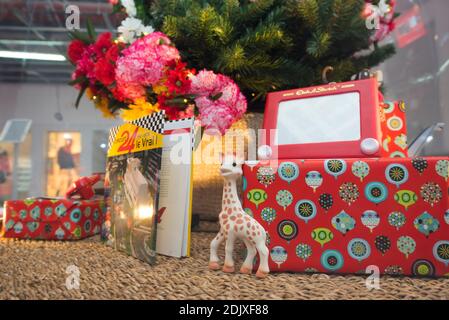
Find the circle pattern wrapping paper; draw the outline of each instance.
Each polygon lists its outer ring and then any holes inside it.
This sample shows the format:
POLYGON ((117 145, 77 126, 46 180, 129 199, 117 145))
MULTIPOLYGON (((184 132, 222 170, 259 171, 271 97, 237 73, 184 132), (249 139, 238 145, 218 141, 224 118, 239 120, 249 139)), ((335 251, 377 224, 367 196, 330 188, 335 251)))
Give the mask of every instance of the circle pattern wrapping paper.
POLYGON ((270 185, 265 188, 266 198, 264 202, 257 205, 249 200, 247 195, 261 186, 257 176, 249 167, 244 167, 247 188, 244 195, 245 202, 244 207, 253 212, 255 217, 267 231, 270 239, 269 247, 275 260, 270 257, 270 266, 273 271, 283 271, 304 272, 308 270, 329 273, 365 273, 366 268, 371 265, 378 266, 382 274, 425 276, 449 276, 449 209, 447 176, 445 172, 446 159, 439 156, 413 159, 402 158, 358 159, 288 160, 259 166, 270 167, 275 176, 270 185), (281 168, 294 168, 287 177, 281 168), (310 171, 317 179, 312 181, 310 171))
POLYGON ((99 233, 102 226, 105 209, 103 200, 73 200, 63 199, 29 198, 22 200, 13 200, 5 202, 5 208, 4 219, 6 222, 4 225, 4 237, 11 238, 53 240, 78 240, 99 233))

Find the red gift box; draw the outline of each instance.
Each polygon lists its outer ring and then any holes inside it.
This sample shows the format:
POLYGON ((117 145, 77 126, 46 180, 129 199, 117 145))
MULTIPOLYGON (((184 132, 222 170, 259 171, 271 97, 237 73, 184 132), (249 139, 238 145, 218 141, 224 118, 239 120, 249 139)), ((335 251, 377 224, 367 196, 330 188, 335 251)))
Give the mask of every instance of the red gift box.
POLYGON ((378 266, 380 273, 428 276, 438 276, 449 275, 449 229, 448 194, 449 158, 428 157, 415 159, 401 158, 380 158, 332 160, 284 160, 277 162, 263 162, 244 164, 244 210, 261 223, 268 233, 268 247, 270 251, 270 270, 277 271, 343 273, 365 273, 368 266, 378 266))
POLYGON ((55 240, 76 240, 85 238, 99 233, 104 216, 105 208, 103 200, 78 200, 43 198, 29 198, 24 200, 18 200, 6 201, 4 205, 3 220, 3 228, 2 232, 3 236, 9 238, 32 239, 55 240))
POLYGON ((381 140, 382 141, 381 152, 381 157, 400 158, 404 158, 408 156, 407 138, 406 115, 406 109, 404 101, 387 102, 381 102, 379 110, 380 114, 381 131, 382 135, 381 140))

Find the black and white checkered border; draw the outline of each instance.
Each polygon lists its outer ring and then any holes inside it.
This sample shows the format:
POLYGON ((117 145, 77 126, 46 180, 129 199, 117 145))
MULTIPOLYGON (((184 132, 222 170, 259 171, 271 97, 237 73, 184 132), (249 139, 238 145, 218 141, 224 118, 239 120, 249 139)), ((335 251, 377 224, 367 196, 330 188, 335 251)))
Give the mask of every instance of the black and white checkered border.
POLYGON ((164 130, 165 118, 165 111, 161 111, 157 112, 130 122, 130 123, 143 128, 150 130, 159 134, 163 134, 164 130))
MULTIPOLYGON (((128 123, 150 130, 159 134, 163 134, 164 130, 165 118, 165 111, 160 111, 147 116, 132 121, 128 123)), ((114 141, 117 133, 120 127, 121 126, 117 126, 110 129, 109 134, 108 144, 108 148, 112 148, 111 147, 114 141)))

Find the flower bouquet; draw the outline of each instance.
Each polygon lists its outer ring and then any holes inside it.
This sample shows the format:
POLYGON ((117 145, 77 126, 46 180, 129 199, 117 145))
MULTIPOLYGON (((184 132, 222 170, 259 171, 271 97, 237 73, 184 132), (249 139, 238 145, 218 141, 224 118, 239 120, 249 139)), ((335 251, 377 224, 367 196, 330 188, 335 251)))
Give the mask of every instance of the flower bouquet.
POLYGON ((232 79, 226 76, 206 70, 199 71, 189 68, 182 60, 179 52, 166 35, 160 32, 149 32, 150 29, 128 21, 126 25, 131 25, 137 28, 130 37, 130 30, 123 30, 127 35, 126 41, 122 36, 114 40, 111 33, 103 33, 97 37, 90 23, 88 23, 88 33, 71 32, 72 40, 68 48, 68 57, 75 67, 70 84, 80 91, 76 103, 77 107, 84 92, 105 117, 121 116, 127 122, 160 110, 165 110, 167 117, 172 120, 195 116, 201 126, 209 132, 225 133, 228 128, 244 114, 247 108, 246 99, 232 79), (137 39, 129 39, 136 35, 137 39))

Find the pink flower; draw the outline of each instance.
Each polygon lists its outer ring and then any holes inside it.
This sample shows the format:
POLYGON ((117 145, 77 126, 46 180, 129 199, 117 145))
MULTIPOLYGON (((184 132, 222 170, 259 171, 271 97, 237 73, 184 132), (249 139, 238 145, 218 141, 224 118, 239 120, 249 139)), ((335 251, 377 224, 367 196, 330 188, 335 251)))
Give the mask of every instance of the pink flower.
POLYGON ((197 95, 195 102, 200 114, 200 119, 203 126, 208 130, 213 129, 218 130, 221 134, 225 133, 227 129, 245 113, 247 106, 246 99, 237 86, 229 77, 206 70, 202 70, 197 75, 192 77, 191 89, 192 93, 197 95))
POLYGON ((171 43, 168 37, 162 33, 158 32, 154 32, 146 36, 133 42, 128 48, 122 51, 122 55, 117 62, 116 79, 119 90, 126 97, 133 100, 137 98, 142 97, 145 93, 145 87, 155 85, 160 81, 164 74, 164 70, 171 61, 175 60, 179 60, 180 56, 178 50, 174 47, 170 45, 171 43))

